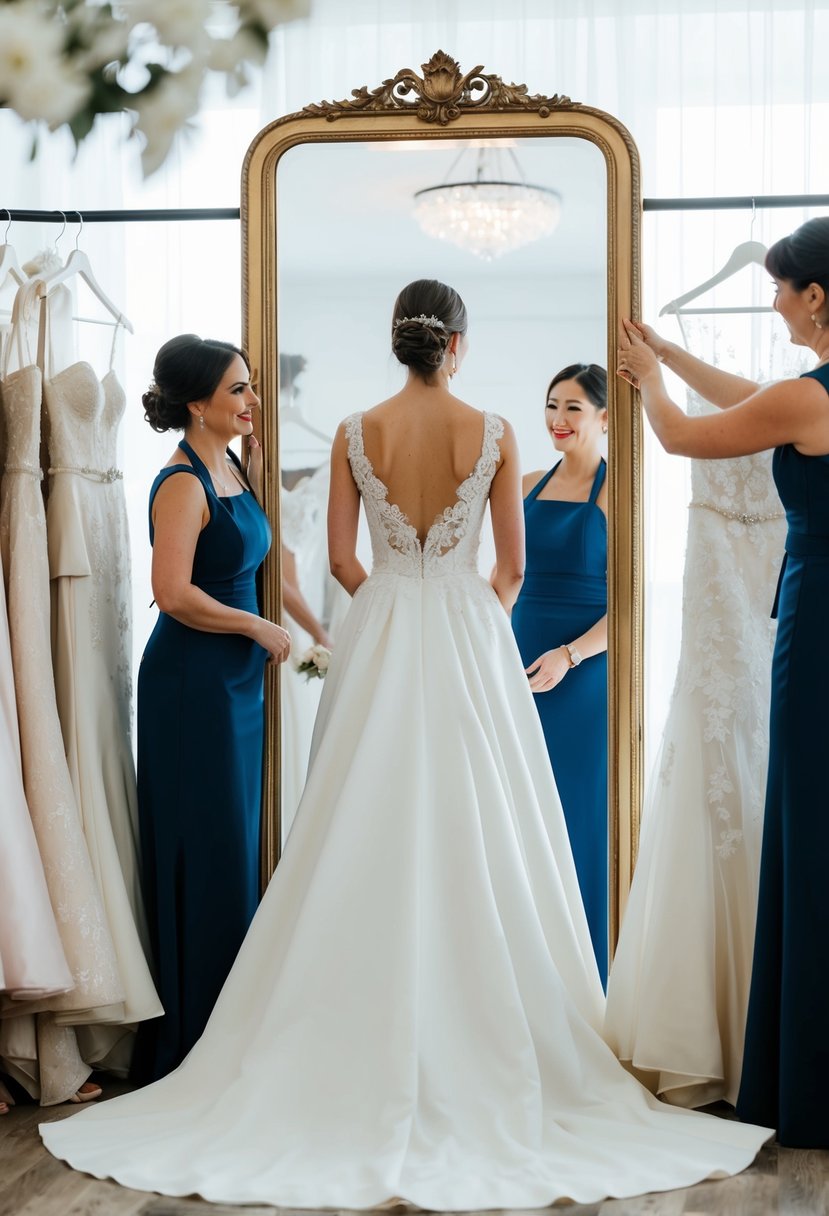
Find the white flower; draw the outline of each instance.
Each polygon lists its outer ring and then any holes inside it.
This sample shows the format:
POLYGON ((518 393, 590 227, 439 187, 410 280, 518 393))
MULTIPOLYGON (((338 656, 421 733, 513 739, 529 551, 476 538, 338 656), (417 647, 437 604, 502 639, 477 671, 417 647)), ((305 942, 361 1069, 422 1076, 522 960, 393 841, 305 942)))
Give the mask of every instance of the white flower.
POLYGON ((86 102, 90 91, 89 83, 61 58, 64 33, 60 23, 46 18, 40 6, 22 1, 9 4, 0 4, 0 99, 13 109, 25 120, 43 120, 54 127, 72 117, 86 102))
POLYGON ((145 145, 142 151, 142 165, 145 176, 149 176, 162 164, 169 152, 176 134, 198 111, 200 91, 204 73, 193 69, 187 69, 166 76, 149 92, 136 96, 137 117, 135 127, 145 138, 145 145))
POLYGON ((42 120, 53 128, 71 119, 88 101, 91 91, 91 86, 86 78, 73 72, 58 61, 43 63, 24 78, 17 81, 14 88, 7 94, 9 105, 25 120, 42 120))
POLYGON ((70 118, 85 102, 89 94, 89 84, 60 58, 64 34, 59 22, 45 18, 40 6, 22 1, 9 4, 0 4, 0 99, 13 109, 25 120, 43 120, 54 126, 70 118))
POLYGON ((331 652, 327 647, 317 644, 312 649, 313 661, 320 672, 327 672, 330 663, 331 652))

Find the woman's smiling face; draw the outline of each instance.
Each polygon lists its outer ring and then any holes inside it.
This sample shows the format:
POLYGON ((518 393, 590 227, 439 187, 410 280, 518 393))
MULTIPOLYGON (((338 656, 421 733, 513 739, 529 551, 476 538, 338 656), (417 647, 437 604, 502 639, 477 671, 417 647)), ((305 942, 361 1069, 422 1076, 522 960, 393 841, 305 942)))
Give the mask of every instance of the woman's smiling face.
POLYGON ((546 423, 556 450, 566 453, 581 448, 599 449, 607 419, 607 411, 596 407, 576 379, 560 380, 549 392, 545 413, 546 423))

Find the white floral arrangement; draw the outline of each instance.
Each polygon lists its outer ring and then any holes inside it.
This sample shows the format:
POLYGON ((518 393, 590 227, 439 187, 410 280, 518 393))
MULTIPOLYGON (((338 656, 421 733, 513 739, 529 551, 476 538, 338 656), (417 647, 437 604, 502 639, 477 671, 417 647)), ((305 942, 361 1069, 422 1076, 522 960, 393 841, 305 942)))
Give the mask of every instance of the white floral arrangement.
POLYGON ((280 24, 309 14, 309 0, 133 0, 116 5, 90 0, 0 0, 0 108, 11 108, 25 121, 43 122, 52 130, 67 126, 77 145, 89 134, 99 115, 127 112, 132 116, 131 134, 143 136, 142 165, 146 177, 163 165, 177 133, 198 114, 203 83, 208 72, 224 74, 228 95, 235 95, 249 83, 251 66, 265 63, 271 31, 280 24))
POLYGON ((305 651, 296 664, 296 672, 306 674, 306 681, 315 678, 324 678, 328 670, 332 651, 322 644, 315 644, 305 651))

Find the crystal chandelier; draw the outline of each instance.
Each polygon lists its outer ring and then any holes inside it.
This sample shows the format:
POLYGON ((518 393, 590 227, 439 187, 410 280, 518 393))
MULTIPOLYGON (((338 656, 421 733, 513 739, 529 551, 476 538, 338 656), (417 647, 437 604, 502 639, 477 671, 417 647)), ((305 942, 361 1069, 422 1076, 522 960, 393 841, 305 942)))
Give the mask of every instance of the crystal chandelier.
MULTIPOLYGON (((556 228, 560 215, 561 198, 553 189, 527 184, 514 152, 508 150, 520 180, 509 180, 498 162, 487 172, 487 151, 482 147, 478 153, 475 180, 449 182, 416 191, 414 213, 423 231, 429 236, 450 242, 487 261, 512 251, 550 234, 556 228)), ((447 178, 451 176, 465 149, 450 168, 447 178)), ((496 161, 500 161, 500 152, 497 148, 494 154, 496 161)))

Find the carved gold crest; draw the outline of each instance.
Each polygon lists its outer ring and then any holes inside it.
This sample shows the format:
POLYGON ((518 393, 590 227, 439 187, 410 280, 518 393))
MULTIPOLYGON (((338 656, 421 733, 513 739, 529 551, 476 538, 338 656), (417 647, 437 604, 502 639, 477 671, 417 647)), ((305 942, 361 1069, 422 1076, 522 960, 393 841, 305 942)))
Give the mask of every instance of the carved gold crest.
POLYGON ((563 95, 546 96, 539 94, 530 95, 525 84, 507 84, 497 75, 484 73, 482 64, 463 75, 457 61, 443 51, 439 51, 422 67, 423 77, 406 67, 371 91, 366 85, 353 90, 351 98, 336 102, 323 102, 306 106, 300 113, 333 121, 345 116, 367 112, 398 112, 403 109, 414 113, 421 121, 445 125, 455 120, 465 111, 492 111, 501 113, 512 111, 533 111, 544 119, 555 109, 578 109, 580 104, 563 95))

